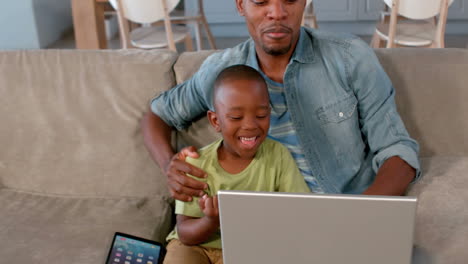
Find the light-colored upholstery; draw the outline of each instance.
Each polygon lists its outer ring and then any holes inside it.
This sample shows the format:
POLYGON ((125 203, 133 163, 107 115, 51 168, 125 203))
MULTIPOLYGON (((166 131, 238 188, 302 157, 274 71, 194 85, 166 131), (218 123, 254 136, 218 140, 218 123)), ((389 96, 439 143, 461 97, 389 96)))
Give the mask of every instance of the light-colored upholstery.
MULTIPOLYGON (((0 52, 0 169, 0 238, 0 263, 103 263, 114 231, 121 231, 162 241, 172 225, 172 201, 167 192, 165 178, 148 155, 143 143, 139 123, 153 96, 190 77, 212 51, 177 54, 163 51, 47 51, 26 51, 0 52)), ((465 263, 468 258, 467 244, 468 230, 468 179, 465 175, 468 168, 468 104, 464 103, 468 95, 468 50, 456 49, 390 49, 376 51, 379 59, 394 83, 398 110, 410 133, 421 145, 423 178, 409 189, 409 195, 419 196, 415 235, 414 264, 465 263)), ((219 137, 209 126, 204 116, 187 130, 174 133, 178 148, 187 145, 202 146, 219 137)))
POLYGON ((398 51, 386 49, 378 49, 377 53, 382 64, 389 75, 395 87, 397 107, 402 118, 410 134, 420 143, 423 178, 409 190, 409 195, 419 197, 416 225, 414 258, 416 263, 467 263, 468 257, 468 191, 468 179, 467 175, 468 167, 468 105, 466 101, 468 97, 468 51, 463 49, 398 49, 398 51))
POLYGON ((24 52, 2 52, 0 58, 0 112, 2 123, 0 130, 1 151, 0 156, 0 172, 3 184, 10 188, 36 192, 66 195, 109 196, 126 196, 167 195, 165 186, 155 174, 157 167, 146 152, 139 129, 139 123, 143 114, 148 108, 148 102, 154 95, 175 85, 171 68, 176 59, 175 53, 163 52, 120 52, 26 51, 24 52))
POLYGON ((42 51, 27 51, 0 52, 0 182, 2 186, 0 190, 0 263, 103 263, 114 231, 119 231, 162 241, 171 227, 172 208, 165 181, 158 168, 149 156, 144 146, 139 123, 152 97, 162 91, 171 88, 175 83, 172 67, 177 57, 176 53, 168 52, 123 51, 118 52, 96 51, 42 51))

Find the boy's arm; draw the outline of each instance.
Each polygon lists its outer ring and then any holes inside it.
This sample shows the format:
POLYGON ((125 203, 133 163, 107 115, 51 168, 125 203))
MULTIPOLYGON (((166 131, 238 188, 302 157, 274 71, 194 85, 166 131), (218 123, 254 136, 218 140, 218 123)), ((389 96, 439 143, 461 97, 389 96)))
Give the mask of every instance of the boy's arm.
POLYGON ((208 240, 211 235, 219 229, 219 217, 218 204, 217 197, 209 197, 206 195, 200 199, 199 203, 200 209, 204 212, 204 216, 200 218, 197 218, 179 214, 177 216, 177 232, 179 239, 183 244, 188 245, 197 245, 202 243, 208 240))

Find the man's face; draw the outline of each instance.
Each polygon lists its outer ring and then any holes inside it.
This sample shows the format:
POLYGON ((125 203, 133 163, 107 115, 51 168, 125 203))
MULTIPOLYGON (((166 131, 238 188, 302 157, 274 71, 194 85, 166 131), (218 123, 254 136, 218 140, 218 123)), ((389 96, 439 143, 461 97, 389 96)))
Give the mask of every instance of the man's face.
POLYGON ((283 55, 292 51, 299 37, 301 23, 306 2, 306 0, 235 0, 239 13, 245 17, 248 29, 251 36, 257 45, 266 53, 270 55, 283 55))
POLYGON ((252 159, 255 155, 258 148, 265 139, 268 132, 270 121, 270 115, 269 98, 266 84, 256 80, 239 79, 235 80, 227 80, 220 84, 222 86, 216 96, 215 112, 209 112, 208 115, 211 123, 217 131, 222 133, 223 139, 222 151, 231 158, 242 159, 252 159))

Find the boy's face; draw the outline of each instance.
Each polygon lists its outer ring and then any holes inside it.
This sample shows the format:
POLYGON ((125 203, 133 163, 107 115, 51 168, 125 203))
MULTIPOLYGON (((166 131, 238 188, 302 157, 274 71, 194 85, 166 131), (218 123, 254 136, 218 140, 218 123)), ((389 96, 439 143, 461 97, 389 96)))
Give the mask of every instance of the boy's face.
POLYGON ((270 111, 268 91, 265 84, 257 80, 240 79, 236 80, 227 80, 221 83, 215 99, 215 106, 216 112, 208 111, 208 118, 215 129, 223 135, 223 146, 219 149, 232 158, 241 159, 252 159, 261 143, 264 141, 267 135, 270 123, 270 111))

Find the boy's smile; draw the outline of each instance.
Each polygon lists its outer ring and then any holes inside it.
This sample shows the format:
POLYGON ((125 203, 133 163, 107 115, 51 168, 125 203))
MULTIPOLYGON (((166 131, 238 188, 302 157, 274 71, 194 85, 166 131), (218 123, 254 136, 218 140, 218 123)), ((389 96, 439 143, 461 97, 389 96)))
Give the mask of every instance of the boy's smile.
POLYGON ((252 137, 240 137, 240 139, 242 143, 243 144, 250 148, 255 146, 257 142, 258 137, 256 136, 252 137))

